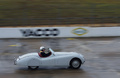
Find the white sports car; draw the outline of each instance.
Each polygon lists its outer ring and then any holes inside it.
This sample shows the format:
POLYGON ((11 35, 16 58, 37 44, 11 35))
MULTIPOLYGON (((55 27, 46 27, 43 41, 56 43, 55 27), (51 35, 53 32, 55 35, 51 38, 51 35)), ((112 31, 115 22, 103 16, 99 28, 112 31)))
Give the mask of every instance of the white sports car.
POLYGON ((84 56, 81 54, 74 52, 55 52, 50 48, 48 48, 48 51, 51 53, 46 57, 42 57, 41 54, 36 52, 32 53, 25 54, 21 56, 19 56, 16 60, 15 58, 14 63, 15 65, 28 66, 29 69, 36 69, 40 67, 47 67, 45 66, 50 67, 67 67, 75 69, 79 69, 82 63, 83 64, 85 61, 84 56))

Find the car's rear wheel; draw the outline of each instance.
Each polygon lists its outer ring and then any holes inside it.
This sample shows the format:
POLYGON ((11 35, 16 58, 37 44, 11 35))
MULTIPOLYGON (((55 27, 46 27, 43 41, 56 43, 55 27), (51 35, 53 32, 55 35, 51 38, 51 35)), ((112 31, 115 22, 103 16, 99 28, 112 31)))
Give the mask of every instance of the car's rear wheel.
POLYGON ((81 63, 80 59, 74 58, 76 59, 72 59, 70 62, 70 68, 77 69, 79 69, 81 65, 81 63))
POLYGON ((39 68, 39 66, 28 66, 28 69, 35 70, 39 68))

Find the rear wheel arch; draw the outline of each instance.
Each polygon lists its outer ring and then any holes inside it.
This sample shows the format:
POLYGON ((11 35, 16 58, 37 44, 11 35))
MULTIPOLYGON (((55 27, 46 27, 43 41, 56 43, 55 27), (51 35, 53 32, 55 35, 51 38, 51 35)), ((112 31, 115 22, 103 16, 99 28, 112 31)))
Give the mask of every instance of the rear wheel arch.
POLYGON ((35 70, 39 68, 39 66, 28 66, 28 69, 33 70, 35 70))
POLYGON ((28 66, 39 66, 40 65, 40 61, 36 58, 31 58, 28 62, 28 66))

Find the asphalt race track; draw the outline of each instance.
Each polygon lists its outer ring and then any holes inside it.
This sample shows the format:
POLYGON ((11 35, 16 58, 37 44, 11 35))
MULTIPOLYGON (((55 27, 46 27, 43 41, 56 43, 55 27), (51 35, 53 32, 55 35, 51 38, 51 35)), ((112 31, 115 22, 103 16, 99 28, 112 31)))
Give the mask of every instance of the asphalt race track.
POLYGON ((63 38, 45 39, 0 39, 0 78, 120 78, 120 39, 119 37, 116 37, 112 38, 63 38), (82 65, 80 69, 76 70, 64 68, 40 68, 37 70, 28 70, 27 67, 21 67, 14 65, 14 57, 18 57, 18 56, 26 53, 35 52, 39 52, 39 48, 40 46, 51 47, 53 50, 58 51, 71 52, 75 51, 84 55, 86 60, 85 64, 82 65))

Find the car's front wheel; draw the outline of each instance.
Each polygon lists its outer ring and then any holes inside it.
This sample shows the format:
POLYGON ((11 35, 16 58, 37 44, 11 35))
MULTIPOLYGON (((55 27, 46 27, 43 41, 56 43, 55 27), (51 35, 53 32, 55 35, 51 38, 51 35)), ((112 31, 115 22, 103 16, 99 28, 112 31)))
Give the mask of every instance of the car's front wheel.
POLYGON ((28 66, 28 69, 35 70, 39 68, 39 66, 28 66))
POLYGON ((77 69, 79 69, 81 65, 81 61, 80 60, 75 58, 74 60, 73 58, 70 62, 70 68, 77 69))

